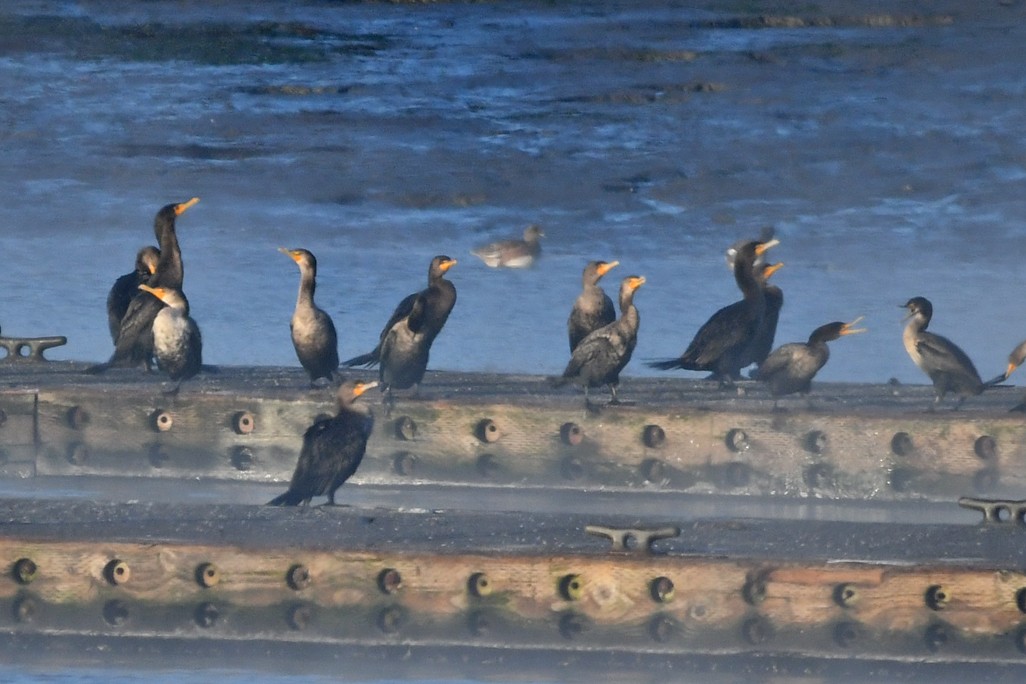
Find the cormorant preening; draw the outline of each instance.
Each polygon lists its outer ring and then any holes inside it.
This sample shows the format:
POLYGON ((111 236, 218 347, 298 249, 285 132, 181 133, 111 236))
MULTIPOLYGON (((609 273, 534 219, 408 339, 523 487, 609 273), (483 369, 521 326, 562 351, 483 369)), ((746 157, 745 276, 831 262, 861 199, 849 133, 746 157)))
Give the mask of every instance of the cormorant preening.
POLYGON ((417 389, 425 373, 429 358, 430 344, 427 340, 424 328, 426 308, 426 299, 419 294, 415 299, 410 313, 396 322, 386 334, 381 343, 379 374, 380 386, 384 394, 384 403, 390 407, 393 402, 392 391, 413 387, 417 389))
POLYGON ((202 339, 198 325, 189 315, 188 303, 179 290, 165 287, 151 287, 142 283, 138 288, 151 294, 163 303, 163 307, 154 318, 153 327, 154 354, 159 368, 167 374, 171 380, 177 383, 173 391, 177 393, 182 381, 197 375, 202 365, 202 339))
POLYGON ((784 301, 783 290, 769 282, 769 278, 784 265, 781 261, 773 265, 763 262, 756 266, 757 275, 762 283, 765 300, 765 308, 762 323, 757 334, 742 358, 742 368, 754 363, 759 367, 764 362, 772 350, 780 314, 784 301))
POLYGON ((444 277, 445 273, 456 264, 456 260, 444 255, 440 255, 433 258, 429 266, 427 288, 417 293, 410 294, 399 303, 381 332, 378 345, 370 352, 347 360, 341 364, 347 367, 360 366, 371 367, 379 362, 382 343, 389 332, 397 322, 410 315, 417 297, 424 298, 423 331, 428 348, 441 330, 454 306, 457 296, 455 286, 444 277))
POLYGON ((932 302, 922 297, 913 297, 903 307, 909 311, 903 334, 903 341, 906 351, 918 367, 930 377, 936 392, 935 405, 940 403, 947 392, 957 393, 960 397, 954 408, 959 408, 967 396, 979 394, 986 388, 974 365, 965 352, 948 339, 927 331, 933 314, 932 302))
MULTIPOLYGON (((115 350, 108 362, 92 367, 91 371, 98 372, 112 366, 143 366, 149 370, 153 354, 153 322, 163 304, 149 293, 142 292, 133 298, 123 319, 115 344, 115 350)), ((175 219, 198 202, 200 198, 193 198, 186 202, 166 205, 155 215, 154 232, 160 246, 160 255, 155 273, 150 277, 149 286, 178 290, 185 297, 183 289, 184 269, 177 237, 175 219)))
POLYGON ((829 359, 829 349, 827 343, 843 336, 865 332, 865 329, 853 327, 862 319, 861 317, 849 323, 833 322, 819 327, 812 332, 806 343, 789 343, 776 348, 763 362, 755 375, 756 379, 767 384, 774 398, 794 393, 807 394, 811 388, 811 381, 829 359))
POLYGON ((582 275, 582 291, 575 301, 567 322, 570 351, 572 352, 584 337, 593 331, 611 323, 617 318, 612 300, 598 284, 599 280, 620 262, 591 261, 586 266, 582 275))
POLYGON ((763 284, 755 273, 756 260, 780 241, 774 239, 767 242, 753 241, 744 242, 738 249, 734 261, 734 273, 736 282, 743 295, 743 299, 719 310, 700 328, 685 351, 679 358, 647 363, 651 367, 664 370, 680 368, 685 370, 710 371, 713 378, 719 380, 720 386, 730 385, 738 377, 746 359, 746 352, 755 339, 763 320, 766 307, 763 284))
POLYGON ((556 387, 571 382, 584 387, 586 407, 588 404, 588 388, 608 385, 611 395, 611 404, 619 403, 616 393, 620 373, 629 361, 636 344, 639 325, 639 314, 633 302, 635 291, 646 282, 645 277, 629 276, 622 281, 619 293, 620 317, 616 321, 594 331, 584 338, 573 351, 571 358, 562 375, 552 381, 556 387))
POLYGON ((116 344, 122 321, 129 307, 130 303, 139 293, 139 284, 150 284, 150 278, 155 273, 160 254, 159 249, 153 246, 145 246, 138 251, 133 271, 118 278, 112 287, 107 298, 108 325, 112 339, 116 344))
POLYGON ((314 496, 327 495, 329 504, 335 505, 335 492, 357 469, 364 455, 368 438, 373 430, 373 415, 353 408, 353 402, 370 388, 377 386, 377 382, 362 383, 347 381, 340 386, 337 393, 338 412, 336 416, 319 420, 307 429, 303 437, 303 446, 293 475, 288 490, 271 501, 268 505, 307 505, 314 496))
POLYGON ((530 267, 540 255, 540 239, 544 234, 539 226, 531 224, 524 231, 522 240, 507 240, 495 242, 475 248, 471 253, 478 257, 489 267, 524 268, 530 267))
POLYGON ((330 316, 315 305, 314 300, 316 285, 317 263, 315 256, 306 249, 287 249, 283 247, 278 250, 293 259, 300 268, 300 282, 295 309, 290 322, 291 336, 297 356, 302 366, 310 376, 311 384, 319 378, 326 378, 332 382, 339 363, 336 329, 330 316))

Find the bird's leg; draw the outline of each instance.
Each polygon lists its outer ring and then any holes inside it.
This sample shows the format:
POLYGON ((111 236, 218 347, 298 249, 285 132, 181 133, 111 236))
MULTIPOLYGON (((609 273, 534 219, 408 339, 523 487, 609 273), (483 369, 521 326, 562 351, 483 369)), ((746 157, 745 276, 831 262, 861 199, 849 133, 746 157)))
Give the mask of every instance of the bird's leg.
POLYGON ((395 405, 395 399, 390 386, 386 386, 383 391, 382 405, 383 405, 386 419, 390 416, 395 405))
POLYGON ((617 387, 616 383, 610 383, 608 386, 611 396, 611 400, 607 403, 610 405, 617 405, 621 403, 617 396, 617 387))

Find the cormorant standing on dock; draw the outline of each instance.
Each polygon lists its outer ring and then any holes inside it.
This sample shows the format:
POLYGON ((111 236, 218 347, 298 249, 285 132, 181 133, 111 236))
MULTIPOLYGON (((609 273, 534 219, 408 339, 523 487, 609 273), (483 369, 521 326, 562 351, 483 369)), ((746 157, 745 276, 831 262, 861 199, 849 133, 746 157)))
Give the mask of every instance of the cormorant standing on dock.
MULTIPOLYGON (((150 370, 153 353, 153 322, 163 303, 148 293, 139 293, 131 302, 122 322, 115 345, 115 350, 108 362, 89 368, 93 372, 101 372, 112 366, 143 366, 150 370)), ((177 290, 185 297, 183 289, 184 268, 176 232, 176 218, 198 202, 200 198, 193 198, 185 202, 165 205, 157 213, 154 224, 154 232, 160 246, 160 255, 155 273, 151 276, 149 284, 154 287, 160 287, 177 290)))
POLYGON ((408 295, 399 303, 381 332, 378 345, 370 352, 347 360, 341 365, 348 367, 360 366, 369 367, 379 363, 382 343, 389 332, 398 321, 410 315, 417 297, 424 297, 423 335, 429 348, 444 325, 455 304, 457 296, 455 286, 444 277, 446 272, 458 262, 446 255, 438 255, 431 260, 428 273, 428 287, 422 291, 408 295))
POLYGON ((415 299, 409 315, 397 321, 387 333, 381 343, 379 373, 380 387, 384 394, 384 403, 390 407, 393 402, 392 391, 413 387, 417 389, 425 373, 429 358, 430 344, 427 340, 424 329, 426 308, 426 299, 419 295, 415 299))
POLYGON ((763 262, 756 266, 757 277, 763 285, 763 291, 765 299, 765 309, 762 322, 756 335, 741 361, 743 368, 753 363, 760 367, 772 351, 777 327, 784 300, 783 292, 779 287, 770 283, 769 278, 784 265, 781 261, 773 265, 763 262))
POLYGON ((139 284, 150 284, 150 278, 156 271, 160 253, 159 248, 152 246, 145 246, 138 251, 133 271, 120 277, 116 280, 108 294, 107 301, 108 323, 112 341, 116 343, 122 322, 131 302, 139 293, 139 284))
POLYGON ((755 274, 756 260, 770 248, 780 243, 774 239, 767 242, 749 241, 738 247, 734 262, 734 274, 736 282, 743 295, 743 299, 719 310, 700 328, 683 354, 677 358, 663 361, 649 362, 648 366, 662 370, 679 369, 712 372, 722 387, 731 385, 735 379, 739 378, 745 353, 754 340, 762 323, 766 307, 763 284, 755 274))
POLYGON ((171 380, 177 383, 172 393, 177 393, 182 381, 189 379, 198 373, 202 365, 202 339, 198 325, 189 315, 188 303, 179 290, 165 287, 151 287, 142 283, 138 288, 151 294, 164 305, 154 318, 153 325, 154 354, 159 368, 167 374, 171 380))
POLYGON ((608 385, 611 395, 611 404, 620 404, 616 392, 620 373, 629 361, 636 344, 640 318, 633 301, 635 291, 646 282, 645 277, 629 276, 622 280, 619 293, 620 317, 616 321, 594 331, 584 338, 573 351, 571 358, 562 375, 552 381, 556 387, 572 382, 584 388, 586 406, 590 405, 588 399, 588 389, 608 385))
POLYGON ((326 378, 332 382, 339 365, 338 345, 336 329, 330 316, 315 305, 314 300, 316 286, 317 264, 315 256, 306 249, 287 249, 282 247, 278 250, 293 259, 300 268, 300 282, 296 305, 290 323, 291 336, 297 356, 302 366, 309 373, 311 384, 319 378, 326 378))
POLYGON ((933 309, 931 302, 923 297, 913 297, 902 308, 908 309, 907 322, 903 332, 903 343, 907 352, 916 365, 931 378, 936 394, 934 405, 939 404, 947 392, 957 393, 960 397, 953 409, 958 409, 968 396, 980 394, 986 387, 972 362, 965 352, 947 338, 926 331, 932 319, 933 309))
POLYGON ((362 383, 347 381, 340 386, 337 393, 338 411, 336 416, 316 421, 304 434, 302 449, 293 475, 288 490, 271 501, 268 505, 308 505, 313 497, 327 494, 329 504, 335 505, 335 491, 354 474, 363 458, 374 421, 371 414, 353 408, 353 402, 370 388, 377 386, 377 382, 362 383))
POLYGON ((616 320, 616 312, 612 300, 598 284, 599 280, 620 262, 591 261, 585 267, 582 276, 582 291, 575 301, 567 322, 570 351, 572 353, 579 343, 590 333, 616 320))
POLYGON ((504 240, 480 246, 472 250, 472 254, 478 257, 488 266, 494 268, 527 268, 533 265, 535 261, 540 255, 540 238, 545 235, 539 226, 532 224, 524 230, 523 239, 504 240))
POLYGON ((806 394, 810 391, 813 378, 829 359, 829 349, 827 343, 838 339, 843 336, 865 332, 865 329, 853 327, 861 320, 861 317, 849 323, 833 322, 819 327, 812 332, 806 343, 790 343, 780 346, 770 354, 760 366, 755 376, 756 379, 767 384, 774 398, 794 393, 806 394))

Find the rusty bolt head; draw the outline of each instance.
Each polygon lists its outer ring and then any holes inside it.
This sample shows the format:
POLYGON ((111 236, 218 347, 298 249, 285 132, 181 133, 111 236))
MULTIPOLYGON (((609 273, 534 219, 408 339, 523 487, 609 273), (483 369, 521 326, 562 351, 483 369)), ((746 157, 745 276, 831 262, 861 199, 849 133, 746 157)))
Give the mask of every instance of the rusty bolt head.
POLYGON ((411 441, 415 439, 417 434, 417 426, 415 421, 409 416, 400 416, 395 421, 395 434, 398 439, 405 441, 411 441))
POLYGON ((997 457, 997 452, 996 441, 992 436, 986 435, 982 435, 975 440, 974 445, 974 452, 976 456, 982 460, 989 461, 994 461, 997 457))
POLYGON ((213 563, 205 562, 196 567, 196 580, 199 585, 203 587, 209 588, 217 585, 220 579, 219 569, 213 563))
POLYGON ((750 445, 746 432, 739 428, 733 428, 726 433, 725 439, 725 443, 727 447, 731 452, 736 453, 749 449, 750 445))
POLYGON ((803 441, 803 446, 806 451, 817 454, 822 454, 826 449, 828 445, 828 440, 827 435, 823 432, 818 430, 814 430, 807 433, 803 441))
POLYGON ((129 581, 131 574, 130 568, 126 562, 118 559, 113 559, 104 567, 104 575, 107 581, 113 585, 123 585, 129 581))
POLYGON ((173 416, 168 412, 162 409, 156 409, 151 415, 151 420, 153 428, 157 431, 162 432, 166 432, 172 429, 174 421, 173 416))
POLYGON ((938 611, 944 609, 948 604, 950 600, 950 593, 943 585, 931 585, 927 590, 925 594, 925 599, 927 606, 933 610, 938 611))
POLYGON ((563 443, 570 446, 577 446, 583 441, 584 435, 584 431, 578 424, 571 422, 567 422, 562 425, 560 429, 560 436, 563 443))
POLYGON ((836 604, 847 609, 855 606, 859 599, 859 594, 855 585, 851 583, 840 583, 834 587, 833 597, 836 604))
POLYGON ((650 448, 660 448, 664 443, 666 438, 665 431, 659 425, 652 424, 644 426, 642 437, 643 443, 650 448))
POLYGON ((401 589, 402 583, 402 579, 400 574, 396 569, 390 568, 386 568, 379 573, 377 581, 378 585, 380 591, 386 594, 395 594, 401 589))
POLYGON ((559 582, 559 593, 566 601, 576 601, 581 599, 584 594, 584 584, 579 574, 569 574, 562 577, 559 582))
POLYGON ((895 455, 904 457, 913 454, 915 447, 911 436, 909 433, 901 431, 894 434, 891 441, 891 450, 895 455))
POLYGON ((248 411, 239 411, 232 416, 232 428, 236 434, 243 435, 250 434, 256 429, 256 420, 254 414, 248 411))
POLYGON ((484 418, 475 427, 475 434, 478 439, 486 443, 494 443, 502 436, 502 432, 492 419, 484 418))
POLYGON ((490 595, 492 591, 491 581, 485 573, 481 572, 477 572, 472 574, 468 580, 468 590, 471 595, 477 597, 484 597, 490 595))
POLYGON ((86 426, 90 421, 90 413, 80 406, 76 406, 70 407, 67 413, 67 422, 70 427, 75 430, 80 430, 86 426))
POLYGON ((30 583, 36 578, 38 571, 38 567, 35 562, 28 558, 20 558, 14 564, 12 570, 13 577, 19 584, 26 585, 30 583))
POLYGON ((661 576, 654 579, 650 582, 650 592, 653 599, 659 603, 667 603, 673 600, 675 592, 674 583, 667 577, 661 576))
POLYGON ((288 570, 286 574, 286 582, 291 589, 298 591, 307 588, 311 582, 311 577, 309 569, 304 564, 294 564, 288 570))

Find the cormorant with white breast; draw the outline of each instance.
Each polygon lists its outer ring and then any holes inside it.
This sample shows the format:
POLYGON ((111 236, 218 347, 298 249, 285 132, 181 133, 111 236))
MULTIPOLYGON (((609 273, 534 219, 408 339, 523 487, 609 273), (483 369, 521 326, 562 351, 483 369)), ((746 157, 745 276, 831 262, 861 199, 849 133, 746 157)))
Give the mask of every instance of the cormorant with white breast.
POLYGON ((154 353, 158 366, 173 381, 177 383, 172 392, 177 393, 183 381, 195 376, 202 366, 202 340, 199 327, 189 314, 189 305, 179 290, 165 287, 151 287, 142 283, 138 288, 151 294, 163 303, 163 308, 158 312, 153 322, 154 353))
POLYGON ((346 380, 337 391, 338 411, 336 416, 316 421, 304 434, 302 447, 294 473, 287 491, 270 501, 268 505, 308 505, 314 496, 327 495, 329 504, 334 505, 336 490, 355 473, 363 458, 368 439, 372 432, 374 421, 372 414, 354 408, 353 402, 369 389, 377 386, 377 382, 361 383, 346 380))
POLYGON ((282 247, 278 250, 293 259, 300 268, 300 282, 296 304, 290 323, 291 336, 297 356, 302 366, 309 373, 311 384, 319 378, 326 378, 329 382, 334 380, 334 375, 339 365, 337 334, 332 318, 314 303, 317 271, 317 260, 311 252, 305 249, 287 249, 282 247))

